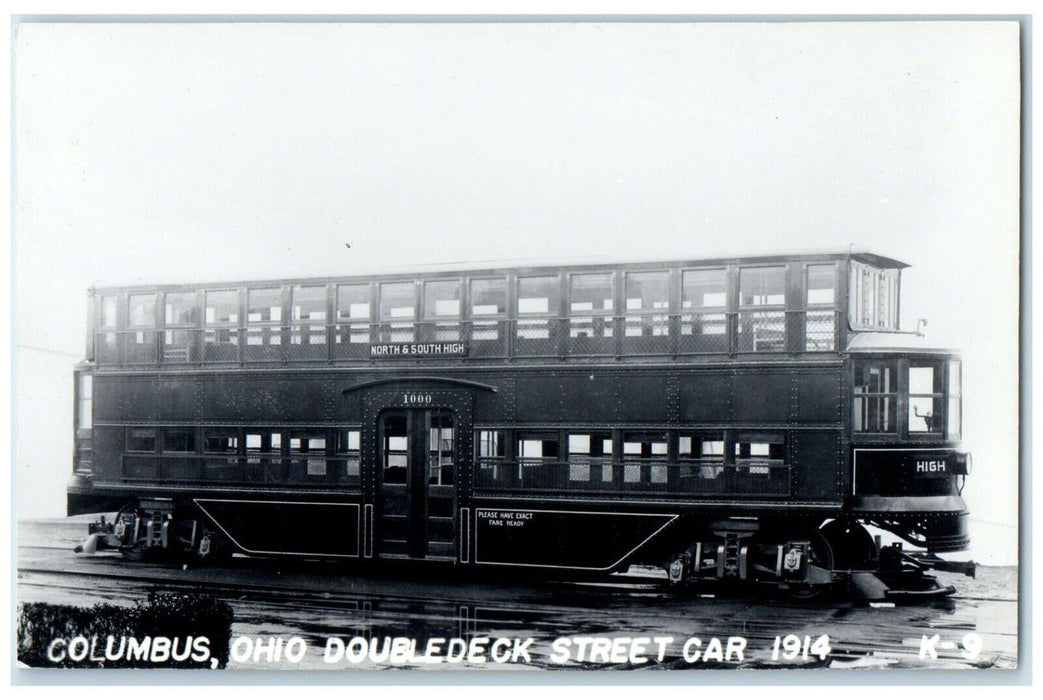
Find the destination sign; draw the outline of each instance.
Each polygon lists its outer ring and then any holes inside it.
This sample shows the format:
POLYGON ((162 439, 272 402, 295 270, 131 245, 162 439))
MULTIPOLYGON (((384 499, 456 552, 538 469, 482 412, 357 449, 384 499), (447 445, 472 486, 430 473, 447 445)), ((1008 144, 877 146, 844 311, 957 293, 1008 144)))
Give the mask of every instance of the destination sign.
POLYGON ((382 358, 413 357, 467 356, 468 344, 461 342, 433 342, 431 343, 393 343, 371 344, 370 349, 370 356, 382 358))

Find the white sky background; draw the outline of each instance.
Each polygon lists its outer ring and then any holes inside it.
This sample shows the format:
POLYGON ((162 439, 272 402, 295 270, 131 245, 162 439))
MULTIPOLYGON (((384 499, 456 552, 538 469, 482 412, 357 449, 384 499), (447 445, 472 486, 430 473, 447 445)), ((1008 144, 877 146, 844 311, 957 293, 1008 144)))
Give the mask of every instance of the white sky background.
POLYGON ((1018 29, 1014 23, 881 23, 864 24, 218 25, 20 25, 15 52, 15 176, 18 469, 18 516, 62 515, 72 450, 71 367, 85 352, 85 289, 96 283, 125 284, 349 274, 363 268, 524 258, 550 262, 586 256, 692 258, 723 254, 862 247, 912 264, 903 275, 902 324, 911 331, 926 316, 928 340, 965 352, 965 445, 976 459, 964 494, 972 510, 972 557, 986 564, 1016 561, 1019 130, 1018 29))

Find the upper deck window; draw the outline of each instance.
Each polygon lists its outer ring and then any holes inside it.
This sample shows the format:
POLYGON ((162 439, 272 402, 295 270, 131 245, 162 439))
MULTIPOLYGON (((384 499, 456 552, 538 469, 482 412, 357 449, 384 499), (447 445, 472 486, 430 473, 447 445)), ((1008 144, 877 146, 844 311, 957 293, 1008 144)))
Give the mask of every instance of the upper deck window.
POLYGON ((264 289, 252 289, 248 291, 248 312, 247 321, 251 324, 281 323, 282 317, 282 311, 281 288, 266 288, 264 289))
POLYGON ((100 306, 100 329, 115 329, 117 326, 117 298, 114 296, 102 296, 100 306))
POLYGON ((416 317, 416 299, 417 293, 416 284, 411 281, 407 282, 381 283, 379 286, 380 290, 379 315, 383 325, 379 328, 380 333, 379 338, 380 342, 413 342, 417 339, 414 324, 416 317))
POLYGON ((725 308, 727 304, 727 272, 724 268, 714 270, 685 270, 682 277, 682 308, 687 309, 710 309, 725 308))
POLYGON ((328 319, 326 306, 327 296, 325 286, 294 286, 291 291, 291 313, 293 322, 324 322, 328 319))
POLYGON ((245 360, 277 360, 283 341, 280 325, 283 320, 282 307, 282 289, 276 288, 249 289, 247 293, 247 324, 252 327, 247 328, 245 360))
POLYGON ((781 306, 785 304, 785 267, 776 267, 744 268, 740 269, 740 305, 744 307, 751 306, 781 306))
POLYGON ((210 325, 236 325, 239 320, 239 307, 238 292, 234 290, 223 290, 219 291, 207 291, 205 295, 205 324, 210 325))
POLYGON ((415 319, 416 285, 412 282, 407 282, 397 283, 381 283, 380 288, 380 319, 385 320, 415 319))
POLYGON ((195 292, 168 292, 165 296, 164 321, 167 326, 183 326, 194 325, 198 318, 195 292))
POLYGON ((516 327, 516 334, 518 341, 515 345, 515 351, 519 354, 553 354, 559 351, 556 341, 559 325, 558 321, 550 321, 550 317, 556 317, 560 312, 560 294, 559 277, 555 276, 520 277, 517 282, 517 314, 519 318, 516 327))
POLYGON ((681 349, 692 352, 725 352, 728 348, 727 330, 728 274, 726 268, 701 270, 685 270, 682 274, 682 308, 685 313, 681 316, 681 349))
POLYGON ((852 328, 867 330, 876 329, 892 330, 898 328, 898 271, 878 269, 861 263, 852 262, 850 271, 849 296, 849 317, 852 328))
POLYGON ((805 317, 805 351, 831 351, 835 349, 836 324, 835 302, 836 298, 836 267, 832 264, 807 265, 806 272, 806 301, 807 309, 805 317))
MULTIPOLYGON (((571 338, 613 338, 613 324, 610 316, 614 308, 614 292, 613 275, 609 273, 598 273, 594 274, 575 274, 570 277, 570 313, 569 334, 571 338)), ((573 346, 576 352, 596 352, 607 348, 589 344, 583 345, 577 344, 573 346)))
POLYGON ((668 272, 664 271, 630 273, 626 275, 625 290, 625 300, 627 313, 635 313, 659 311, 665 313, 669 308, 669 281, 668 272))
POLYGON ((493 279, 473 279, 470 283, 470 293, 471 317, 488 316, 502 316, 506 314, 506 280, 501 278, 493 279))
MULTIPOLYGON (((635 338, 649 336, 665 339, 669 334, 669 273, 664 271, 630 273, 626 274, 624 292, 626 312, 625 330, 624 334, 626 338, 635 338)), ((626 341, 628 349, 638 352, 660 349, 653 346, 657 341, 646 342, 634 340, 626 341)))
POLYGON ((156 311, 156 294, 131 294, 128 299, 128 323, 130 328, 154 328, 156 323, 155 313, 156 311))
POLYGON ((336 317, 338 324, 335 330, 334 341, 337 345, 336 352, 338 357, 361 357, 364 350, 363 346, 371 341, 369 321, 371 316, 371 289, 369 284, 353 284, 337 286, 336 317))
POLYGON ((573 315, 591 312, 596 313, 611 313, 614 307, 613 277, 611 273, 599 273, 595 274, 576 274, 571 276, 570 285, 570 310, 573 315))
POLYGON ((786 300, 786 268, 782 266, 741 268, 739 274, 739 300, 742 311, 739 316, 737 348, 741 352, 779 352, 785 350, 787 333, 785 313, 782 309, 786 300), (770 310, 764 310, 766 306, 775 308, 770 310))
POLYGON ((824 265, 808 265, 807 270, 807 306, 833 306, 835 302, 835 266, 831 264, 824 265))
POLYGON ((522 277, 518 279, 518 315, 525 315, 539 314, 544 315, 556 315, 559 310, 559 299, 560 295, 559 280, 558 276, 546 276, 544 277, 522 277))
POLYGON ((368 284, 357 284, 355 285, 339 285, 337 291, 337 321, 368 321, 370 317, 370 288, 368 284))
POLYGON ((298 286, 291 287, 291 317, 294 324, 290 332, 291 357, 298 359, 324 359, 326 352, 327 334, 325 324, 328 316, 327 309, 327 291, 325 286, 298 286))
POLYGON ((424 288, 425 309, 424 314, 426 319, 458 319, 461 314, 461 282, 457 280, 439 280, 425 283, 424 288))

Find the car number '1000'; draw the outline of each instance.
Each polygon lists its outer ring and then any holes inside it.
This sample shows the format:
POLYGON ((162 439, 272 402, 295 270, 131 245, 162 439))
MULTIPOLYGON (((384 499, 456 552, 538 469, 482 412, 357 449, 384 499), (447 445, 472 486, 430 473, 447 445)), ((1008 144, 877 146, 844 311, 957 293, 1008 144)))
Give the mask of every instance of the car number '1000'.
POLYGON ((402 393, 402 402, 406 404, 417 405, 424 405, 433 403, 433 394, 417 393, 402 393))

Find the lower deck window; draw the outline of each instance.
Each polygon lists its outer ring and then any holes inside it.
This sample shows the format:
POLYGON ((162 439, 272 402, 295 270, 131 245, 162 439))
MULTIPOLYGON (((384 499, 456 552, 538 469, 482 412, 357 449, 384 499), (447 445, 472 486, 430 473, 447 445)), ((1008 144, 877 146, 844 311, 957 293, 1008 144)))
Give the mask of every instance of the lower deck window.
POLYGON ((342 462, 342 470, 343 480, 356 483, 360 480, 361 450, 361 430, 353 428, 338 430, 335 448, 335 453, 342 462))
POLYGON ((280 432, 271 431, 261 432, 248 431, 245 436, 245 446, 249 464, 258 464, 262 463, 261 457, 264 457, 266 462, 272 456, 278 457, 281 452, 282 436, 280 432))
POLYGON ((594 481, 611 482, 613 478, 612 461, 612 438, 610 432, 591 432, 589 433, 569 433, 568 438, 568 446, 569 480, 576 482, 589 482, 594 481))
POLYGON ((327 472, 326 449, 326 435, 324 430, 295 430, 290 432, 289 447, 291 457, 305 465, 305 473, 309 476, 325 476, 327 472))
POLYGON ((204 432, 204 450, 206 453, 221 454, 238 454, 240 442, 238 430, 234 429, 206 429, 204 432))
POLYGON ((685 476, 703 479, 717 479, 724 471, 724 439, 719 433, 681 433, 678 438, 678 457, 682 464, 688 467, 685 476))
POLYGON ((163 438, 163 452, 185 452, 190 453, 195 452, 196 441, 195 440, 195 429, 191 428, 166 428, 162 430, 163 438))
POLYGON ((667 467, 665 463, 667 455, 667 439, 665 433, 625 433, 623 440, 623 483, 637 483, 643 481, 642 473, 646 468, 648 472, 648 480, 652 483, 666 483, 668 479, 667 467))
POLYGON ((783 436, 779 435, 766 436, 761 434, 754 436, 739 436, 734 447, 735 464, 738 469, 746 470, 751 474, 770 475, 772 466, 781 466, 785 459, 785 444, 783 436))
POLYGON ((153 428, 128 428, 126 435, 126 448, 128 452, 155 452, 156 446, 156 430, 153 428))

